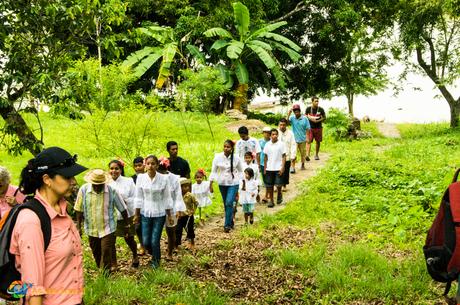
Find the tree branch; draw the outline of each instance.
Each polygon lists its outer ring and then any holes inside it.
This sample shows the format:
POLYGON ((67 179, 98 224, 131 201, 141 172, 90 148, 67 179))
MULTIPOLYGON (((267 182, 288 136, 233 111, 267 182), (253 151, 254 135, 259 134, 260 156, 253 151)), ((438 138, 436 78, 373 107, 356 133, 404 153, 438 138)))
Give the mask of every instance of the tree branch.
POLYGON ((286 20, 287 19, 295 14, 308 8, 308 5, 304 2, 306 1, 300 1, 293 10, 284 15, 283 16, 271 21, 271 23, 274 23, 286 20))
MULTIPOLYGON (((424 34, 422 34, 423 39, 428 43, 430 51, 431 70, 431 71, 435 76, 437 79, 436 62, 436 55, 434 46, 433 42, 431 38, 424 34)), ((418 48, 417 49, 418 51, 418 48)))

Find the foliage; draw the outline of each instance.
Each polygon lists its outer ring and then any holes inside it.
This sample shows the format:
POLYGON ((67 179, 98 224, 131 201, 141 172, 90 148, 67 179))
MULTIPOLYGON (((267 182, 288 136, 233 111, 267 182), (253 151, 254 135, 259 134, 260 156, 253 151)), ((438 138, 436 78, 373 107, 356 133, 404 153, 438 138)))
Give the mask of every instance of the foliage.
POLYGON ((342 139, 348 137, 348 131, 350 124, 351 126, 352 121, 351 117, 346 113, 339 109, 335 108, 331 108, 328 112, 328 115, 326 123, 327 125, 327 135, 331 135, 337 139, 342 139))
POLYGON ((253 119, 260 120, 270 125, 274 125, 277 126, 280 120, 281 119, 285 117, 281 114, 268 113, 252 112, 248 112, 247 117, 249 119, 253 119))

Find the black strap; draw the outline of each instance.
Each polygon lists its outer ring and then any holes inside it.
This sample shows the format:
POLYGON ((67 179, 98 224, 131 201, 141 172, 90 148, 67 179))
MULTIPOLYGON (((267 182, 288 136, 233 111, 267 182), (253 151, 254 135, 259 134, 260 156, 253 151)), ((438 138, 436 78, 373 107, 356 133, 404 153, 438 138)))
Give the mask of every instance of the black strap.
POLYGON ((451 287, 452 281, 450 281, 446 283, 446 286, 444 291, 443 296, 447 296, 449 292, 451 287))
POLYGON ((453 179, 452 183, 454 183, 458 181, 458 177, 460 172, 460 168, 458 168, 455 173, 453 179))

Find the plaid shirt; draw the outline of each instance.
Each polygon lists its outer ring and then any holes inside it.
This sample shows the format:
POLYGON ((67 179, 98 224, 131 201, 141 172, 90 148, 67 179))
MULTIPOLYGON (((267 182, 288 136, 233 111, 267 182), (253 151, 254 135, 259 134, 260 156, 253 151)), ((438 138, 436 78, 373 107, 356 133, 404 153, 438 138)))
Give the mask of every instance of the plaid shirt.
POLYGON ((93 189, 91 184, 87 183, 81 187, 77 196, 76 202, 74 207, 75 211, 83 212, 84 218, 84 227, 85 231, 89 236, 101 238, 115 232, 117 227, 117 218, 116 209, 121 213, 128 208, 119 193, 112 187, 106 184, 104 187, 104 191, 100 193, 96 193, 93 189))

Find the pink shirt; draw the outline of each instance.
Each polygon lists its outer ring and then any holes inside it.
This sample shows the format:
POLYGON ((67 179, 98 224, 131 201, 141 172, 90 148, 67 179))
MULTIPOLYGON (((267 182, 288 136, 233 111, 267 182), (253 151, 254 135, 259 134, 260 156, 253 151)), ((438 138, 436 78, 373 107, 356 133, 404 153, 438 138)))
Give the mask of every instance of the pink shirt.
POLYGON ((14 196, 15 191, 16 193, 17 187, 10 185, 9 185, 4 197, 0 197, 0 218, 2 218, 4 214, 11 210, 11 206, 7 203, 6 198, 7 197, 15 197, 17 202, 22 204, 25 198, 25 197, 19 190, 16 194, 16 196, 14 196))
POLYGON ((23 283, 29 283, 33 285, 27 292, 26 298, 42 295, 44 305, 58 304, 63 305, 74 305, 82 303, 83 291, 83 260, 81 241, 79 234, 71 218, 67 215, 66 208, 67 203, 63 198, 59 203, 61 210, 59 214, 45 202, 38 192, 35 197, 44 205, 51 219, 52 236, 49 245, 44 254, 44 241, 39 218, 33 211, 26 209, 20 211, 13 232, 10 248, 10 252, 15 255, 16 267, 21 273, 23 283))

